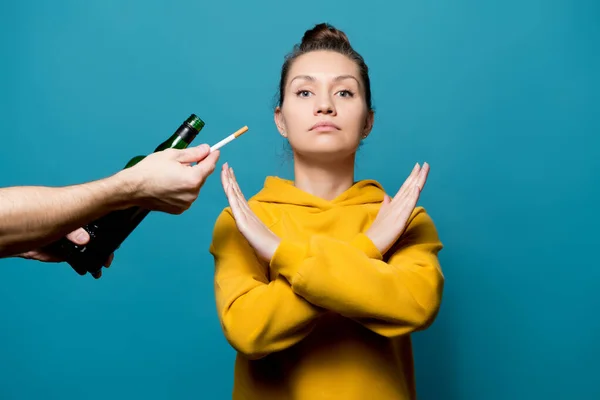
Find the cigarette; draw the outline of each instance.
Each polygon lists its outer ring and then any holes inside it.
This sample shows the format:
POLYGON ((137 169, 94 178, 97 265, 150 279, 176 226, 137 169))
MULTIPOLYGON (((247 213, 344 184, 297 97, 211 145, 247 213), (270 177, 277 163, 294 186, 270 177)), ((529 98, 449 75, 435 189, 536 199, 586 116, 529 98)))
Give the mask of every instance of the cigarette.
POLYGON ((240 136, 248 130, 248 126, 244 126, 238 130, 222 140, 217 143, 210 148, 210 152, 212 153, 214 151, 219 149, 228 143, 240 136))

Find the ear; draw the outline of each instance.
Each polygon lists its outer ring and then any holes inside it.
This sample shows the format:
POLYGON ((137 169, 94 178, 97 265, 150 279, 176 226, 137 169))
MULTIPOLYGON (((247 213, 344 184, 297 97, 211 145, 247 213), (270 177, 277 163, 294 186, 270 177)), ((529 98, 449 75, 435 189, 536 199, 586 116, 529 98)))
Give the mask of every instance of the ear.
POLYGON ((286 132, 285 121, 282 114, 281 107, 277 106, 274 113, 274 121, 280 134, 284 137, 287 137, 286 132))
POLYGON ((374 121, 374 114, 373 110, 369 110, 368 113, 363 130, 362 137, 365 138, 370 134, 373 127, 374 121))

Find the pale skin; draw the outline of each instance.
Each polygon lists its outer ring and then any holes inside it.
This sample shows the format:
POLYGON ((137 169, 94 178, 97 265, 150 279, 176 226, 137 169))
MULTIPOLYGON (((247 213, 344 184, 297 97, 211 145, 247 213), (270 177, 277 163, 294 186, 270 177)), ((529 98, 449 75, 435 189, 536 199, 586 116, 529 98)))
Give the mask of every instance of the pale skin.
MULTIPOLYGON (((306 192, 327 200, 333 199, 353 185, 354 181, 354 169, 355 155, 361 140, 368 136, 373 126, 373 113, 368 109, 365 99, 365 90, 356 64, 346 56, 334 52, 316 51, 299 56, 291 66, 285 88, 285 97, 282 106, 276 109, 274 119, 280 134, 288 139, 294 154, 294 185, 306 192), (314 128, 315 124, 322 121, 331 122, 334 126, 327 128, 314 128)), ((418 162, 393 198, 386 195, 376 218, 365 234, 384 255, 404 231, 426 182, 430 167, 426 162, 421 166, 418 162)), ((270 262, 281 240, 251 210, 237 183, 233 169, 226 162, 221 172, 221 181, 238 228, 261 259, 270 262)))
MULTIPOLYGON (((44 251, 44 246, 66 235, 72 241, 82 245, 89 241, 89 235, 80 227, 101 216, 115 210, 136 206, 172 214, 180 214, 187 210, 196 199, 207 177, 214 171, 219 155, 219 150, 209 154, 209 146, 204 144, 182 150, 170 149, 150 155, 131 168, 126 169, 106 178, 82 184, 63 187, 49 187, 33 186, 13 187, 0 189, 0 257, 20 257, 47 262, 58 262, 63 261, 44 251)), ((114 256, 111 255, 104 266, 109 267, 114 256)))

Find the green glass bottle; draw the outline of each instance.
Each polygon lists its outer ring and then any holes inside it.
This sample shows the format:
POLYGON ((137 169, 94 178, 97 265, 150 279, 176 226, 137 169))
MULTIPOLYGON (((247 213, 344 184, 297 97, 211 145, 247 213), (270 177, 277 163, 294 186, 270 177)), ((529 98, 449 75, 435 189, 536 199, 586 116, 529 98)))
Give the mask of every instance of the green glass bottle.
MULTIPOLYGON (((88 224, 83 228, 90 234, 90 241, 84 246, 77 245, 64 237, 51 245, 50 250, 61 256, 77 272, 82 275, 89 272, 96 277, 110 255, 116 251, 123 242, 148 214, 150 210, 137 207, 132 207, 127 209, 112 212, 88 224)), ((171 136, 157 147, 154 152, 162 151, 169 148, 182 149, 187 148, 206 124, 200 118, 192 114, 171 136)), ((146 157, 144 156, 136 156, 127 163, 125 168, 130 168, 146 157)))

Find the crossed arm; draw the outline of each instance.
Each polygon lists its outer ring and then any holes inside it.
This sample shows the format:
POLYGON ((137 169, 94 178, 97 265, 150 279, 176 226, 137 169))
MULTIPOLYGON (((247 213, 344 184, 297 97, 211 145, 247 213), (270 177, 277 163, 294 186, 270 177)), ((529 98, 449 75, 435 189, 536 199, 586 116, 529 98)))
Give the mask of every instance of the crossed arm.
POLYGON ((285 349, 300 341, 310 333, 320 315, 328 310, 353 319, 379 334, 390 337, 424 329, 431 324, 439 309, 444 281, 437 256, 442 246, 432 221, 422 208, 416 208, 411 217, 406 230, 394 247, 384 257, 365 234, 360 233, 349 243, 323 236, 313 236, 308 243, 296 243, 283 238, 269 265, 276 275, 275 279, 269 280, 269 268, 256 257, 251 247, 237 229, 235 221, 228 208, 217 219, 211 251, 215 259, 215 287, 218 312, 225 335, 234 348, 251 358, 259 358, 269 353, 285 349))

